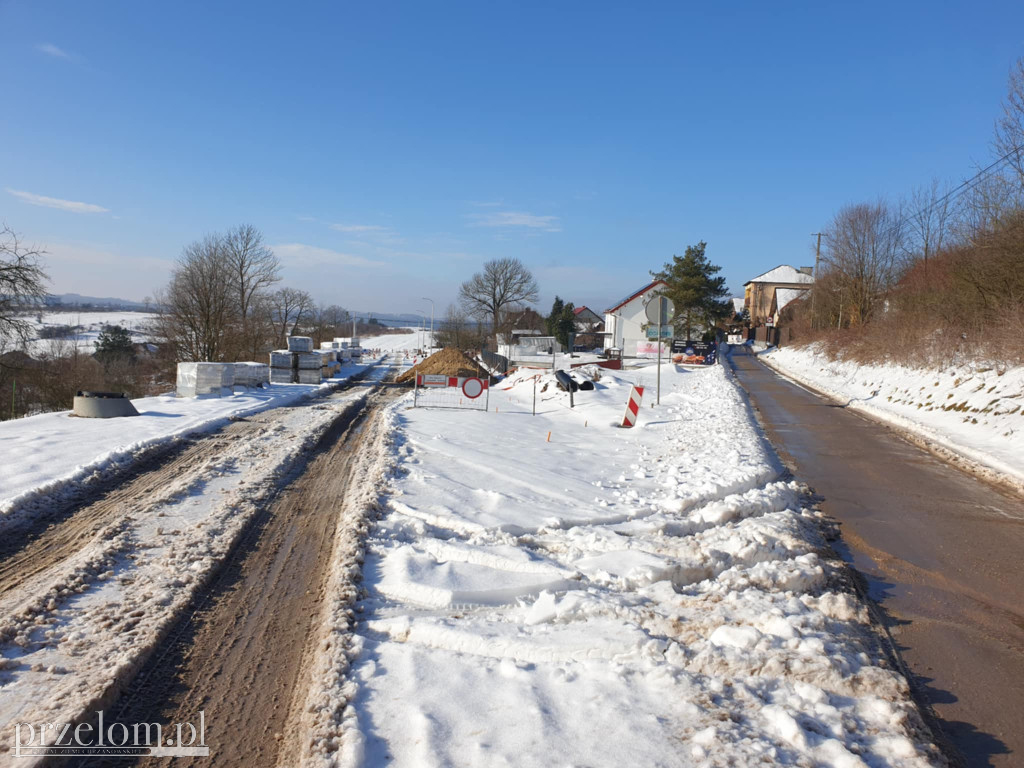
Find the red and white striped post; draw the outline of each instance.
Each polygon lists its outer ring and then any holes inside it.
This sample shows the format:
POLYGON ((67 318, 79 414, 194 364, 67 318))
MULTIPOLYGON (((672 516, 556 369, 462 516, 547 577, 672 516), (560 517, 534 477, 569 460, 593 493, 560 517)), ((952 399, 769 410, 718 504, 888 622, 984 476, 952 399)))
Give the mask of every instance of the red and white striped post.
POLYGON ((633 386, 631 389, 628 402, 627 402, 623 420, 621 427, 633 427, 636 421, 643 395, 644 387, 633 386))

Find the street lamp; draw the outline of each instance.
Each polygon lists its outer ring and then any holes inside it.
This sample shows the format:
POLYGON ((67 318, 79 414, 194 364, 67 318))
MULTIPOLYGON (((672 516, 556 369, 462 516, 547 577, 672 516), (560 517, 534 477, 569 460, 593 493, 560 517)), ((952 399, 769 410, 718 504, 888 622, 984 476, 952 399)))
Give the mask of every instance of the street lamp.
POLYGON ((423 297, 423 300, 428 300, 431 304, 431 309, 430 332, 430 348, 431 352, 433 351, 434 335, 434 301, 427 297, 423 297))
POLYGON ((420 327, 418 333, 418 345, 422 350, 422 336, 424 329, 426 321, 426 313, 420 310, 415 310, 417 314, 420 314, 422 318, 420 327))

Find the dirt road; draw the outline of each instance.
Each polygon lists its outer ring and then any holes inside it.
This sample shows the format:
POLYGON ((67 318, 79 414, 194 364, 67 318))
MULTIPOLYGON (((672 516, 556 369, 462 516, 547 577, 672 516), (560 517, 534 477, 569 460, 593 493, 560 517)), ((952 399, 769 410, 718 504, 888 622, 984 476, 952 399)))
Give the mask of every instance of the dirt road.
MULTIPOLYGON (((398 393, 384 391, 338 419, 325 434, 308 461, 272 503, 258 513, 240 543, 208 587, 196 599, 191 610, 152 657, 115 706, 111 722, 197 723, 199 710, 204 710, 209 757, 176 757, 174 765, 267 766, 289 763, 288 755, 278 754, 293 742, 287 729, 292 709, 304 700, 297 686, 304 677, 312 636, 324 597, 325 579, 338 517, 348 486, 350 464, 360 448, 366 424, 379 412, 378 405, 398 393)), ((69 763, 77 766, 162 764, 156 759, 134 762, 120 757, 110 763, 94 759, 69 763)))
POLYGON ((821 499, 821 508, 841 524, 840 551, 866 579, 869 593, 878 605, 910 673, 916 697, 932 709, 951 758, 970 766, 1024 766, 1024 568, 1024 501, 960 471, 900 437, 898 433, 780 377, 741 349, 732 358, 739 381, 749 393, 769 438, 796 478, 806 482, 821 499))

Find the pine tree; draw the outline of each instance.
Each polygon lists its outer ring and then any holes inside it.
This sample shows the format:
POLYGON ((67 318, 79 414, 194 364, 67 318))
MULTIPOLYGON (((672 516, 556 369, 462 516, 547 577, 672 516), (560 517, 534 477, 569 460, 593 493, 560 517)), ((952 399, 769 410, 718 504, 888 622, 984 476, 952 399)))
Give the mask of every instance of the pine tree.
POLYGON ((710 263, 705 256, 706 242, 701 241, 697 246, 687 246, 683 256, 673 255, 672 262, 666 264, 662 271, 651 274, 656 278, 667 282, 663 294, 673 302, 675 309, 674 324, 678 335, 684 335, 687 341, 691 340, 694 331, 709 330, 732 313, 732 303, 725 298, 728 294, 724 277, 718 275, 722 267, 710 263))
POLYGON ((98 336, 95 346, 95 358, 106 367, 111 363, 122 360, 132 362, 135 358, 135 352, 130 331, 120 326, 105 326, 98 336))
POLYGON ((552 307, 551 311, 545 319, 545 323, 548 335, 553 336, 557 336, 558 323, 560 322, 564 307, 564 303, 560 297, 556 295, 552 307))

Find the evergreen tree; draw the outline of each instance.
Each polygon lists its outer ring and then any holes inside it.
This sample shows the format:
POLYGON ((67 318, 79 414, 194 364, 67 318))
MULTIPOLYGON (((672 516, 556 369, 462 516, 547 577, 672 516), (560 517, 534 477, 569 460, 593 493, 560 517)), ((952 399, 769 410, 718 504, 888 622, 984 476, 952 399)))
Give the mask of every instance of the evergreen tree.
POLYGON ((553 336, 557 336, 558 323, 560 322, 564 307, 564 303, 559 296, 556 295, 552 307, 550 314, 545 318, 545 322, 548 335, 553 336))
POLYGON ((105 326, 97 338, 94 356, 102 364, 106 366, 113 362, 122 360, 132 362, 135 358, 135 352, 130 331, 120 326, 105 326))
POLYGON ((576 329, 575 323, 574 304, 570 302, 564 305, 556 326, 554 335, 559 342, 568 349, 570 339, 570 335, 574 334, 576 329))
POLYGON ((673 302, 675 309, 674 325, 678 336, 685 334, 686 341, 691 340, 694 332, 707 330, 732 314, 733 308, 729 299, 724 277, 718 275, 722 267, 710 263, 705 256, 706 242, 702 241, 695 246, 687 246, 683 256, 674 255, 672 261, 666 264, 662 271, 651 274, 656 278, 667 282, 663 294, 673 302))
POLYGON ((545 319, 548 335, 553 336, 563 346, 568 347, 570 335, 575 333, 575 323, 574 306, 572 302, 566 303, 562 301, 560 297, 556 296, 552 306, 551 312, 545 319))

